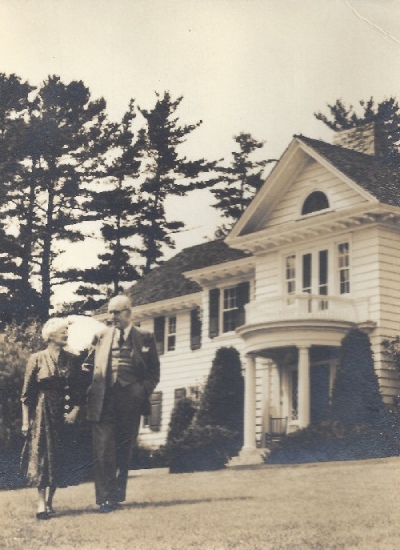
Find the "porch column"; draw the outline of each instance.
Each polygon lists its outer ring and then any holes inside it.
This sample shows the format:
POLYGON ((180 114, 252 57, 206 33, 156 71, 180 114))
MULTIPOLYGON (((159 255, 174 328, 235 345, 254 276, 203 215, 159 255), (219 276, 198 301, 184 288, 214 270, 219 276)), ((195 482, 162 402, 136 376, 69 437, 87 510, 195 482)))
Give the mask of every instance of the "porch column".
POLYGON ((255 357, 247 354, 246 358, 245 381, 244 410, 244 443, 243 450, 256 449, 256 368, 255 357))
POLYGON ((309 347, 302 346, 298 348, 298 402, 299 410, 298 412, 300 429, 308 426, 310 422, 310 370, 309 347))
POLYGON ((261 446, 264 447, 265 445, 265 435, 270 429, 269 423, 270 413, 270 372, 272 360, 264 358, 260 360, 260 367, 262 379, 262 425, 261 442, 261 446))

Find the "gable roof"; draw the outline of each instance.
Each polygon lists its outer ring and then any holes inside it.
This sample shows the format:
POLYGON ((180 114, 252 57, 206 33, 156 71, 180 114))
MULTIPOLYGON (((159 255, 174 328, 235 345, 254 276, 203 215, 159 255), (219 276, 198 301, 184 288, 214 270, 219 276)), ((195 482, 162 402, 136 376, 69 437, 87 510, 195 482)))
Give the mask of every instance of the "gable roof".
POLYGON ((393 160, 385 158, 381 158, 359 152, 336 145, 332 145, 322 141, 298 135, 293 137, 298 139, 306 145, 310 147, 329 162, 336 168, 381 202, 393 206, 400 206, 400 165, 393 160))
POLYGON ((312 158, 317 162, 323 163, 327 168, 332 167, 338 177, 341 173, 345 179, 358 188, 360 193, 364 194, 366 199, 376 204, 380 203, 390 207, 400 207, 400 164, 395 158, 381 158, 351 150, 338 145, 332 145, 321 140, 313 139, 300 135, 295 135, 267 178, 265 182, 244 213, 232 229, 226 240, 229 245, 242 248, 241 238, 245 238, 250 234, 258 231, 259 224, 275 206, 282 192, 282 187, 295 177, 306 163, 306 159, 312 158))
POLYGON ((138 306, 199 292, 201 288, 199 284, 185 277, 183 272, 190 271, 241 259, 251 255, 240 250, 231 248, 221 240, 216 240, 186 248, 161 265, 155 268, 144 277, 126 291, 134 306, 138 306))

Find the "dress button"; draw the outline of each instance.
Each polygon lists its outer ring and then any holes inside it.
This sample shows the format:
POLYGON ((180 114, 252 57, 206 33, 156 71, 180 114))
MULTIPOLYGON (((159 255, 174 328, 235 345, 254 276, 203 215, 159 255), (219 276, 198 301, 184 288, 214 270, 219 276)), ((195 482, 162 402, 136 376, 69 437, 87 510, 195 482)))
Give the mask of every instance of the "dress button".
POLYGON ((68 401, 72 398, 68 395, 65 395, 65 400, 68 401))
POLYGON ((67 390, 69 390, 70 389, 68 385, 66 385, 64 389, 67 390))

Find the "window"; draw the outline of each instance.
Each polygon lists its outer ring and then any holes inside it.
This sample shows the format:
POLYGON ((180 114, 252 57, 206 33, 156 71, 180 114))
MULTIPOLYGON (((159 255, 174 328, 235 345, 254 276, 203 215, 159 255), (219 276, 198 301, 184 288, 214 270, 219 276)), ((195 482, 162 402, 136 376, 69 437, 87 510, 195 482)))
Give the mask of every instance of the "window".
POLYGON ((319 191, 314 191, 307 197, 303 205, 301 213, 302 215, 306 215, 315 212, 323 210, 329 208, 329 203, 327 197, 323 192, 319 191))
POLYGON ((237 306, 237 287, 227 288, 223 290, 223 299, 222 318, 223 332, 227 332, 232 331, 236 328, 237 306))
POLYGON ((165 350, 172 351, 176 349, 176 340, 177 320, 176 316, 166 317, 161 316, 154 318, 154 334, 156 342, 158 354, 160 355, 164 354, 165 350))
POLYGON ((165 316, 161 316, 154 318, 154 333, 158 354, 160 355, 164 354, 165 346, 165 316))
POLYGON ((234 287, 222 289, 211 289, 209 295, 209 335, 211 339, 219 334, 220 330, 224 333, 234 330, 245 323, 245 306, 249 301, 249 295, 250 287, 249 282, 243 282, 234 287))
POLYGON ((151 409, 150 416, 145 416, 143 419, 143 427, 146 427, 153 431, 160 431, 161 427, 162 411, 162 393, 160 390, 159 392, 155 392, 151 395, 150 399, 151 409))
POLYGON ((190 315, 190 344, 191 350, 195 350, 200 349, 201 345, 201 338, 202 328, 201 313, 200 306, 191 310, 190 315))
POLYGON ((186 388, 179 388, 174 390, 174 405, 176 406, 178 402, 185 398, 186 398, 186 388))
MULTIPOLYGON (((292 255, 287 257, 286 256, 285 267, 286 289, 286 293, 290 295, 295 294, 296 290, 296 256, 292 255)), ((288 300, 288 304, 293 303, 291 300, 288 300)))
POLYGON ((345 242, 338 245, 338 259, 339 281, 339 288, 340 294, 345 294, 350 293, 350 268, 349 247, 349 243, 345 242))
POLYGON ((176 329, 177 323, 176 316, 171 316, 173 317, 168 317, 168 324, 167 345, 167 349, 168 351, 172 351, 176 349, 176 329))

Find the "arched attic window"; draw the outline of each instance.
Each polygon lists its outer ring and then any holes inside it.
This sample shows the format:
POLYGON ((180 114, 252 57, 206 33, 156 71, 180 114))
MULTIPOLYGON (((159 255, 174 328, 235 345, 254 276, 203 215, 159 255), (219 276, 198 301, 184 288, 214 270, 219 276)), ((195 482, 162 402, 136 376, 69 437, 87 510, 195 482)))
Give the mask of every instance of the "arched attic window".
POLYGON ((301 213, 302 215, 306 215, 315 212, 329 208, 329 202, 327 196, 323 192, 319 191, 314 191, 309 195, 304 202, 301 213))

